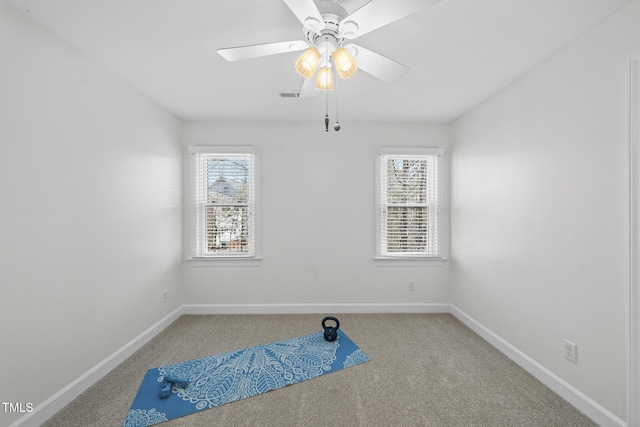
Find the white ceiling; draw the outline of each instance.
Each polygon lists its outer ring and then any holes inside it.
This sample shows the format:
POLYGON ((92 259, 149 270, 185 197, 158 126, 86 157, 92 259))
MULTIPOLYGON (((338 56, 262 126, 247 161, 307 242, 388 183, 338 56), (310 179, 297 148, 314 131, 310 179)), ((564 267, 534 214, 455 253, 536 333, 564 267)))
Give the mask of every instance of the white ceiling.
MULTIPOLYGON (((88 54, 178 116, 187 120, 223 120, 322 121, 325 113, 325 98, 289 99, 278 97, 278 91, 300 90, 303 80, 293 68, 298 52, 228 63, 216 52, 218 48, 303 39, 302 26, 283 0, 6 0, 88 54)), ((411 67, 409 73, 396 83, 386 84, 361 71, 351 78, 339 82, 339 118, 342 123, 352 121, 450 122, 633 0, 443 0, 408 17, 357 38, 356 43, 411 67)), ((368 0, 338 0, 351 13, 368 0)), ((330 116, 334 116, 336 95, 330 92, 330 116)))

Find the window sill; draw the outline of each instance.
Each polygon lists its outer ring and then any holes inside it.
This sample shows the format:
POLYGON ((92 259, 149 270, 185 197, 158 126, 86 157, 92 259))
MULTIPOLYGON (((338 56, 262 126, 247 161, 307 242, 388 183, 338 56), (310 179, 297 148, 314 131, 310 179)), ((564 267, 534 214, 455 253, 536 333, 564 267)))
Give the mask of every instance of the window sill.
POLYGON ((192 267, 259 267, 262 261, 262 257, 203 257, 201 258, 188 258, 187 260, 192 267))
POLYGON ((442 257, 375 257, 374 260, 375 266, 380 267, 438 267, 443 265, 447 259, 442 257))

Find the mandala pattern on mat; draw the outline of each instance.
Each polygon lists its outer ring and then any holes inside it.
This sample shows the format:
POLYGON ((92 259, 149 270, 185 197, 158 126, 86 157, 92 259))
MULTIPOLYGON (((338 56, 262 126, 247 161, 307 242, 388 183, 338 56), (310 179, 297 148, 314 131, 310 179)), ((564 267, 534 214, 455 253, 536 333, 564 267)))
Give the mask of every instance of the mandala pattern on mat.
POLYGON ((345 368, 369 361, 369 358, 362 350, 358 349, 346 357, 343 363, 343 367, 345 368))
POLYGON ((323 333, 321 332, 260 346, 215 355, 158 368, 161 375, 157 380, 161 383, 166 375, 171 375, 189 378, 189 386, 184 389, 179 388, 172 390, 182 399, 196 405, 198 410, 214 407, 319 376, 331 369, 331 364, 336 360, 336 352, 339 345, 337 340, 330 345, 324 340, 323 333))
POLYGON ((134 409, 130 410, 124 423, 125 426, 130 427, 143 427, 155 424, 166 421, 168 421, 164 413, 158 412, 154 409, 146 410, 137 409, 133 410, 134 409))

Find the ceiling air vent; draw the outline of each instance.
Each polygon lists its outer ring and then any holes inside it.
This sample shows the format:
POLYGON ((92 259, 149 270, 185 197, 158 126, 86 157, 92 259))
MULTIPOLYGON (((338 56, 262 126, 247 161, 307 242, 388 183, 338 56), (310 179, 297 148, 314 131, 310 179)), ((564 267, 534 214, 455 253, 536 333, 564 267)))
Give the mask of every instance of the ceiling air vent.
POLYGON ((298 90, 294 90, 292 91, 280 91, 278 92, 278 96, 284 98, 299 98, 300 96, 300 91, 298 90))

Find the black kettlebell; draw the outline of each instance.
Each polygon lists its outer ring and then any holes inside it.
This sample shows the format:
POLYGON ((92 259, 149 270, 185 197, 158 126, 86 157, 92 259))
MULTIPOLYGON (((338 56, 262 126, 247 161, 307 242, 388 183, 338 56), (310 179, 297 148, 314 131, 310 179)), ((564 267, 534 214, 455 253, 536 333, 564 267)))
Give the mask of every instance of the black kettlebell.
POLYGON ((326 341, 332 342, 337 339, 337 331, 340 325, 339 321, 336 317, 326 316, 322 321, 322 326, 324 329, 324 337, 326 341), (335 322, 336 326, 327 326, 325 323, 329 320, 335 322))

